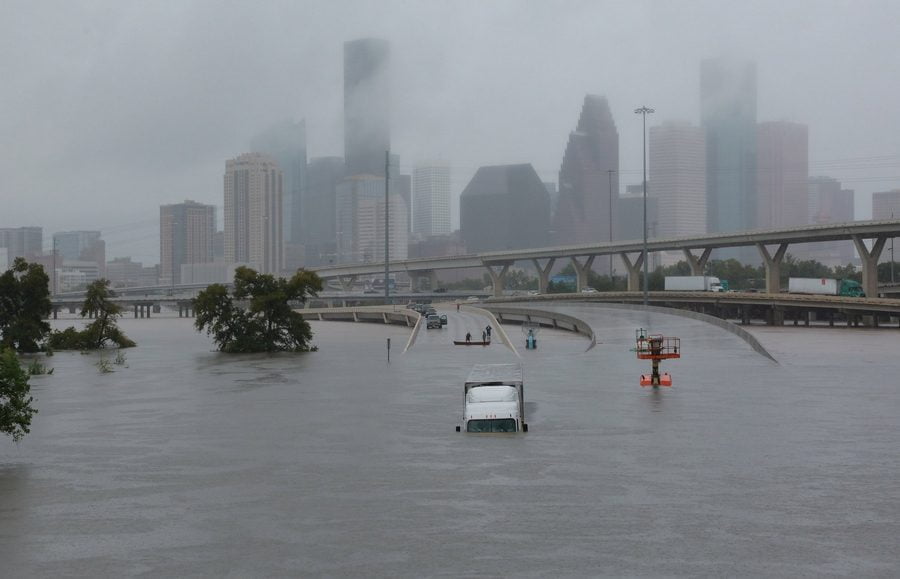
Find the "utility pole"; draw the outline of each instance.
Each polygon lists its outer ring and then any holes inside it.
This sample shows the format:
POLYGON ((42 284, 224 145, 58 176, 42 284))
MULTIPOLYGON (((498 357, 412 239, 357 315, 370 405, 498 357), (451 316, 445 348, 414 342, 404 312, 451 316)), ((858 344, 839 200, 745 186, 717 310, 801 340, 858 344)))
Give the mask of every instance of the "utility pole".
MULTIPOLYGON (((613 241, 613 232, 612 201, 613 197, 612 182, 612 176, 617 170, 608 169, 609 185, 609 241, 611 245, 613 241)), ((613 275, 613 254, 610 252, 609 259, 609 273, 611 284, 611 289, 615 291, 615 283, 613 275)))
POLYGON ((633 111, 637 114, 642 114, 643 120, 643 145, 642 149, 643 155, 643 305, 648 306, 648 252, 647 238, 648 232, 647 225, 647 188, 646 165, 646 114, 655 112, 655 110, 644 106, 633 111))
MULTIPOLYGON (((892 285, 895 281, 894 274, 894 239, 892 236, 891 241, 891 271, 890 269, 891 277, 891 281, 892 285)), ((892 210, 891 215, 891 219, 894 220, 894 214, 892 210)))
POLYGON ((386 149, 385 166, 385 210, 384 231, 385 239, 384 262, 384 279, 385 305, 389 304, 390 299, 389 278, 389 194, 390 172, 390 151, 386 149))

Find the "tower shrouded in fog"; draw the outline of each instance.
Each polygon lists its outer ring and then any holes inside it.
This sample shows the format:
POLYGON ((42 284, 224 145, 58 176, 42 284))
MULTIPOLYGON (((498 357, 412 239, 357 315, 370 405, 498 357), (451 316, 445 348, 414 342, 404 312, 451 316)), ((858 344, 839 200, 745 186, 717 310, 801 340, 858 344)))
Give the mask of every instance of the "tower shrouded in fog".
MULTIPOLYGON (((615 220, 609 217, 617 215, 618 203, 619 136, 606 97, 594 95, 586 95, 575 132, 571 132, 559 173, 559 190, 554 222, 554 241, 559 244, 574 244, 610 241, 610 223, 615 229, 615 220)), ((597 263, 597 270, 602 269, 602 264, 597 263)))
POLYGON ((707 218, 709 232, 728 232, 754 229, 757 219, 757 190, 756 186, 757 168, 757 79, 755 62, 724 59, 708 59, 701 62, 701 122, 706 132, 707 218))
POLYGON ((366 175, 385 176, 385 153, 390 147, 390 90, 389 67, 389 43, 385 40, 368 38, 344 42, 344 135, 346 172, 347 176, 366 175))

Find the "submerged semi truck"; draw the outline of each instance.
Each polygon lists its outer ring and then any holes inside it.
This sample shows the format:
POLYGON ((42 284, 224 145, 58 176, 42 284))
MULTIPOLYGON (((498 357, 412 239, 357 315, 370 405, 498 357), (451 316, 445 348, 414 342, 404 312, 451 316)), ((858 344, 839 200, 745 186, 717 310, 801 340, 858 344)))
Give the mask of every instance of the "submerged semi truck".
POLYGON ((496 433, 527 432, 528 428, 524 414, 524 393, 523 370, 521 364, 478 364, 473 367, 464 385, 464 409, 462 426, 457 426, 455 430, 478 433, 496 433))
POLYGON ((664 289, 667 291, 698 291, 721 292, 728 290, 727 283, 714 276, 666 276, 664 282, 664 289))
POLYGON ((860 284, 854 280, 846 279, 816 278, 793 278, 789 278, 788 293, 822 295, 853 297, 865 297, 865 294, 860 284))

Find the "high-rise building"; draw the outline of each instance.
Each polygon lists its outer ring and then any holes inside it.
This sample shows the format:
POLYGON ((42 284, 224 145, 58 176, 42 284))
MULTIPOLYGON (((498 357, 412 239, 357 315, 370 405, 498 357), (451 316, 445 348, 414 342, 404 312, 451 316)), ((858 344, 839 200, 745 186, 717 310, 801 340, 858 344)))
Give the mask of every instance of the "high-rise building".
MULTIPOLYGON (((617 212, 619 181, 619 136, 606 97, 594 95, 586 95, 576 129, 570 135, 559 173, 559 191, 554 220, 554 237, 557 244, 576 244, 607 241, 616 237, 614 216, 617 212)), ((597 264, 597 270, 603 269, 603 264, 597 264)))
POLYGON ((346 172, 347 176, 366 175, 385 176, 385 151, 390 150, 390 111, 389 44, 386 40, 369 38, 344 42, 344 133, 346 172))
POLYGON ((0 228, 0 248, 7 248, 7 261, 0 264, 8 267, 12 265, 17 257, 21 257, 27 259, 40 255, 43 250, 43 231, 41 227, 33 227, 4 228, 0 228))
MULTIPOLYGON (((112 287, 119 288, 140 285, 143 272, 143 263, 132 261, 131 257, 118 257, 106 263, 107 278, 111 283, 112 287)), ((148 285, 156 285, 155 280, 154 283, 148 285)))
POLYGON ((259 153, 247 153, 227 161, 224 178, 225 250, 225 262, 230 263, 248 263, 250 267, 261 273, 280 273, 283 266, 282 208, 283 186, 282 172, 274 159, 259 153))
POLYGON ((214 261, 214 252, 216 225, 216 208, 212 205, 207 205, 188 200, 183 203, 160 206, 160 285, 169 285, 183 283, 182 266, 209 263, 214 261))
MULTIPOLYGON (((807 223, 814 224, 844 223, 855 220, 855 195, 853 190, 843 189, 840 181, 830 177, 819 176, 807 178, 808 203, 807 223)), ((829 266, 842 265, 858 261, 858 257, 852 241, 832 241, 823 243, 792 245, 789 252, 798 259, 809 259, 818 261, 829 266)))
POLYGON ((106 277, 106 247, 100 231, 68 231, 53 233, 53 249, 56 253, 58 261, 56 267, 62 267, 67 264, 74 266, 75 262, 84 262, 85 266, 89 264, 96 264, 96 277, 106 277))
POLYGON ((450 213, 451 203, 450 165, 440 162, 421 163, 414 168, 413 175, 414 220, 413 231, 417 236, 424 237, 450 234, 451 229, 451 217, 450 213))
POLYGON ((531 164, 488 166, 480 167, 462 193, 460 200, 460 223, 462 240, 469 252, 481 252, 499 250, 532 248, 547 246, 549 239, 550 213, 550 203, 547 191, 531 164))
MULTIPOLYGON (((345 178, 337 187, 336 206, 336 244, 337 262, 343 264, 384 262, 385 227, 385 178, 366 175, 345 178)), ((388 197, 389 212, 388 225, 389 260, 406 260, 408 249, 408 231, 406 203, 398 193, 391 192, 388 197)))
POLYGON ((883 220, 896 219, 900 218, 900 188, 889 191, 872 193, 872 220, 883 220))
POLYGON ((757 131, 757 228, 775 228, 808 224, 808 127, 803 124, 782 121, 759 123, 757 131))
POLYGON ((700 80, 702 125, 706 132, 707 208, 708 232, 729 232, 755 229, 757 221, 756 187, 757 169, 756 121, 757 113, 757 87, 755 62, 708 59, 701 62, 700 80))
POLYGON ((286 121, 274 125, 251 140, 251 150, 266 154, 276 161, 283 174, 283 227, 284 241, 296 245, 306 243, 303 225, 305 179, 307 161, 305 120, 298 121, 286 121))
POLYGON ((305 243, 305 263, 310 266, 333 264, 336 258, 336 202, 337 188, 345 176, 344 160, 340 157, 320 157, 309 160, 307 171, 307 187, 305 197, 304 221, 305 243))
POLYGON ((658 213, 664 218, 659 220, 656 237, 665 238, 702 235, 706 233, 706 147, 703 129, 688 123, 668 122, 649 129, 649 180, 652 184, 652 197, 656 199, 658 213))

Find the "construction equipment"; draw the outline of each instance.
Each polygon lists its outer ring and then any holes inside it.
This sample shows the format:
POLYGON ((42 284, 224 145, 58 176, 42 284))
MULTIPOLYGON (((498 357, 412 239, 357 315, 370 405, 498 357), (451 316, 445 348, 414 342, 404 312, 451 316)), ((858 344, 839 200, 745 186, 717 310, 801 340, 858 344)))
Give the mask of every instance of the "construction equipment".
POLYGON ((672 376, 668 373, 659 374, 659 361, 666 359, 676 359, 681 357, 680 339, 676 337, 665 337, 659 334, 651 334, 646 330, 642 328, 636 331, 636 351, 638 359, 651 360, 652 366, 651 374, 641 374, 640 385, 657 388, 661 386, 672 387, 672 376))

